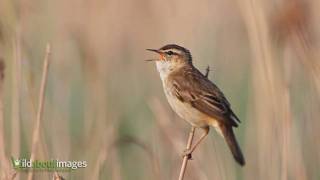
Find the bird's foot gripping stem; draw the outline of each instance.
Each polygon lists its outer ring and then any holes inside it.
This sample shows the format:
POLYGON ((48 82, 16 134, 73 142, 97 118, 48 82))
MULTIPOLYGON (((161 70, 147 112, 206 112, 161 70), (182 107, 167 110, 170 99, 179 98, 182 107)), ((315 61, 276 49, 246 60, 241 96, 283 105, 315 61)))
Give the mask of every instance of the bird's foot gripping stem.
POLYGON ((185 149, 182 153, 182 158, 186 157, 189 159, 187 160, 192 160, 192 151, 193 153, 192 149, 185 149))

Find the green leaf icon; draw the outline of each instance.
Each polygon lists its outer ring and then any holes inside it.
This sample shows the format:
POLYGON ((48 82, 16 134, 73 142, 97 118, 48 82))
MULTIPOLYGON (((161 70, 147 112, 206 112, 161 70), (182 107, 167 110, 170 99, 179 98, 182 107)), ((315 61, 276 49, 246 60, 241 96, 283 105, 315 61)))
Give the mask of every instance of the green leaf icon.
POLYGON ((20 160, 18 159, 14 159, 12 156, 11 158, 12 164, 14 168, 19 168, 20 166, 20 160))
POLYGON ((20 160, 15 160, 14 162, 15 166, 19 166, 20 164, 20 160))

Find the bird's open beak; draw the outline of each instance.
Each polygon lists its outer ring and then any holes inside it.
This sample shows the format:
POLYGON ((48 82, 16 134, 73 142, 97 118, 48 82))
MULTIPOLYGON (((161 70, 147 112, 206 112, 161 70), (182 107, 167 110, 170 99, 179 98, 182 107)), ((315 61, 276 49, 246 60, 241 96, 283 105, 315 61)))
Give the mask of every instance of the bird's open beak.
POLYGON ((159 61, 164 59, 164 56, 162 51, 155 49, 146 49, 146 50, 158 53, 160 55, 160 59, 155 59, 145 60, 148 61, 159 61))
POLYGON ((156 49, 146 49, 146 50, 158 53, 159 54, 163 53, 162 52, 156 49))

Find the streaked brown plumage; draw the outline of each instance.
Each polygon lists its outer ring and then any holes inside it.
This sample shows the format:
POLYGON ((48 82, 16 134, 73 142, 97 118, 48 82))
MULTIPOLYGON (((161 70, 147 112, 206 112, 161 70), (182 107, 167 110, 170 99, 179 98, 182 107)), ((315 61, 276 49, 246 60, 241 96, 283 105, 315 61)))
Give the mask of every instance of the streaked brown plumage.
POLYGON ((225 139, 235 159, 240 165, 244 165, 245 163, 241 150, 237 142, 232 127, 238 127, 239 120, 232 110, 229 103, 224 95, 219 88, 197 69, 193 66, 190 52, 186 49, 177 45, 171 44, 163 47, 158 50, 148 49, 154 51, 160 54, 160 59, 156 61, 158 70, 162 80, 165 93, 169 103, 175 112, 182 118, 189 122, 192 126, 204 129, 205 133, 190 151, 189 153, 191 153, 201 141, 205 138, 209 131, 209 126, 213 126, 225 139))

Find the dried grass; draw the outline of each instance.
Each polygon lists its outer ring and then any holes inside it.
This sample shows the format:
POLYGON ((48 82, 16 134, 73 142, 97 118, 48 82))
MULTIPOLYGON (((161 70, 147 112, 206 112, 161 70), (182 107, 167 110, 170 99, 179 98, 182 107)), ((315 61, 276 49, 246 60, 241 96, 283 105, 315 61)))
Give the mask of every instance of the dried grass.
MULTIPOLYGON (((50 44, 47 44, 46 49, 44 60, 42 77, 41 80, 41 84, 39 94, 38 110, 37 113, 35 124, 33 131, 32 141, 31 152, 30 160, 35 160, 36 155, 39 145, 41 138, 41 122, 43 118, 44 103, 45 97, 45 93, 47 81, 48 72, 49 68, 49 58, 51 53, 51 49, 50 44)), ((33 171, 31 170, 28 174, 28 180, 32 180, 33 178, 33 171)))

